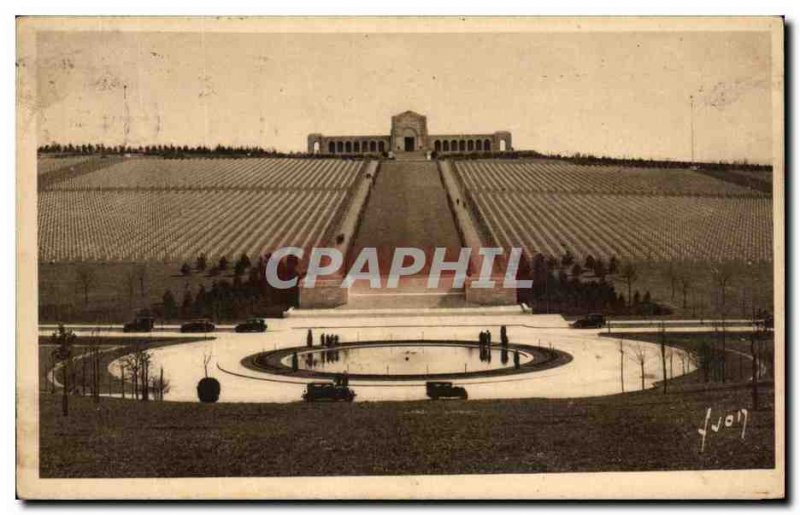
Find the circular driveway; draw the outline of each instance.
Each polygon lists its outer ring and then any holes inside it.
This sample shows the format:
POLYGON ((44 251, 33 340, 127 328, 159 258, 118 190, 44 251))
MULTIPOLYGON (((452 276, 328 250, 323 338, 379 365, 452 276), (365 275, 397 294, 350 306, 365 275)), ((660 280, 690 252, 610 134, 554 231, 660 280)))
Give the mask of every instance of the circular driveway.
MULTIPOLYGON (((575 330, 553 327, 532 327, 520 324, 521 319, 500 320, 493 317, 478 317, 470 319, 483 325, 448 325, 432 323, 416 317, 408 320, 399 319, 387 320, 381 325, 373 318, 370 326, 359 326, 358 320, 348 319, 345 327, 341 320, 315 320, 312 328, 315 346, 321 333, 338 334, 342 344, 381 340, 452 340, 477 341, 480 330, 489 328, 495 341, 499 339, 500 323, 507 324, 509 339, 515 343, 553 349, 569 354, 573 359, 558 367, 496 377, 471 377, 448 379, 467 389, 470 399, 551 398, 569 398, 599 396, 621 393, 623 384, 626 392, 642 389, 639 356, 643 356, 645 389, 661 380, 660 346, 651 343, 599 337, 597 330, 575 330)), ((300 400, 306 383, 312 380, 254 370, 243 365, 242 360, 249 355, 305 345, 309 321, 303 319, 274 322, 267 333, 243 334, 218 330, 209 340, 153 348, 151 370, 163 369, 170 386, 164 398, 170 401, 197 401, 196 384, 204 376, 204 360, 209 357, 208 373, 221 382, 220 402, 295 402, 300 400)), ((351 379, 350 386, 357 394, 356 401, 394 401, 426 399, 424 380, 385 380, 351 379)), ((688 371, 695 369, 684 351, 672 348, 676 377, 682 370, 685 361, 688 371)), ((119 375, 119 368, 114 361, 108 368, 112 374, 119 375)), ((165 332, 151 335, 158 338, 177 335, 165 332)))

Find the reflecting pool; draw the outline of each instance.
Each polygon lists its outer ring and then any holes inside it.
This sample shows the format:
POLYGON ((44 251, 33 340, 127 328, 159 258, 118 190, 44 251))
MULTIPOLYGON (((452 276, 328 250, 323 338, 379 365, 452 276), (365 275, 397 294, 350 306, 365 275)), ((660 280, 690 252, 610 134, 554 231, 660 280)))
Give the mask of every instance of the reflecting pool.
POLYGON ((292 367, 295 359, 297 369, 317 372, 391 376, 439 374, 453 374, 496 370, 515 367, 515 352, 518 357, 520 366, 534 361, 533 355, 523 350, 504 350, 498 345, 482 349, 475 345, 436 343, 424 344, 423 343, 393 343, 322 349, 311 349, 283 357, 281 363, 287 367, 292 367))

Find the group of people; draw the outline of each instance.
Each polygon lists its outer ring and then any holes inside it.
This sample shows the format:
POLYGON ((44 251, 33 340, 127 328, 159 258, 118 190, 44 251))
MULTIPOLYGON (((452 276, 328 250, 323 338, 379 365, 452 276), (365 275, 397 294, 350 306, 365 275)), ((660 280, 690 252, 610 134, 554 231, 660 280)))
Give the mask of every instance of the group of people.
MULTIPOLYGON (((492 358, 491 345, 492 347, 492 335, 490 330, 480 331, 479 338, 480 357, 481 361, 491 362, 492 358)), ((501 361, 504 365, 508 362, 509 356, 509 341, 507 333, 507 329, 505 325, 502 325, 500 331, 501 361)), ((515 349, 513 355, 515 368, 519 368, 520 364, 520 358, 519 351, 515 349)))
MULTIPOLYGON (((338 347, 340 344, 340 338, 338 334, 330 334, 322 333, 320 336, 320 345, 324 350, 317 353, 320 359, 319 360, 322 364, 327 363, 339 361, 339 352, 338 347)), ((316 366, 317 362, 313 360, 314 353, 307 354, 307 359, 311 360, 308 366, 316 366)))
POLYGON ((329 348, 338 346, 340 340, 339 335, 335 334, 331 334, 321 333, 320 338, 320 346, 325 348, 329 348))
MULTIPOLYGON (((319 345, 324 349, 318 353, 314 352, 305 353, 303 359, 304 359, 306 368, 312 368, 320 364, 331 362, 335 362, 339 360, 339 352, 338 347, 340 344, 340 338, 338 334, 332 334, 320 333, 319 345), (319 355, 319 360, 315 358, 319 355)), ((313 347, 313 335, 311 330, 309 329, 307 334, 306 345, 309 349, 313 347)), ((299 363, 299 358, 296 352, 292 356, 292 370, 297 371, 299 363)))
POLYGON ((492 336, 490 330, 480 331, 479 338, 479 342, 480 360, 482 361, 491 362, 492 356, 491 350, 492 340, 492 336))

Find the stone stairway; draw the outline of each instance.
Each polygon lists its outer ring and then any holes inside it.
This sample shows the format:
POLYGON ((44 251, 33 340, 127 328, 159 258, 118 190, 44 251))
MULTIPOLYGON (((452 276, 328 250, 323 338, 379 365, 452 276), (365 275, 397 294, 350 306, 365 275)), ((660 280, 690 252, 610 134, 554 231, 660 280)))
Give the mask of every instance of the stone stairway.
POLYGON ((449 308, 467 305, 463 288, 452 288, 447 273, 442 277, 440 289, 427 290, 427 275, 436 248, 447 248, 447 261, 455 261, 461 248, 461 242, 435 162, 427 160, 423 152, 402 153, 403 159, 384 161, 368 201, 349 256, 346 268, 350 268, 355 257, 365 248, 377 249, 379 265, 383 276, 388 274, 396 247, 409 247, 420 249, 426 254, 426 266, 414 277, 405 277, 397 289, 384 288, 373 290, 358 283, 350 289, 348 307, 356 309, 379 308, 449 308))
POLYGON ((426 151, 421 151, 401 152, 397 152, 395 155, 395 161, 428 161, 426 151))

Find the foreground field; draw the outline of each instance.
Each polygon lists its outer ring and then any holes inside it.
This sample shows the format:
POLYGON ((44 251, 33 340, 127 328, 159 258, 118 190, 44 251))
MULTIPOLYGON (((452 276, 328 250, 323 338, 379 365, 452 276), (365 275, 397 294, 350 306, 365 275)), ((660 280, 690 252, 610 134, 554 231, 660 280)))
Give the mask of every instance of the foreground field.
POLYGON ((663 395, 654 391, 587 400, 537 400, 322 404, 245 404, 211 405, 103 400, 98 408, 89 398, 74 398, 68 424, 60 417, 58 395, 41 396, 41 477, 149 477, 272 476, 564 472, 768 468, 774 467, 772 390, 764 391, 761 410, 751 412, 744 440, 739 431, 725 430, 709 435, 704 454, 699 454, 701 439, 699 433, 708 407, 716 417, 749 407, 749 389, 733 388, 663 395))
MULTIPOLYGON (((69 418, 60 414, 60 392, 48 386, 40 391, 40 469, 42 477, 150 477, 271 476, 563 472, 773 468, 775 461, 774 434, 774 392, 767 373, 759 389, 758 409, 754 409, 747 366, 740 366, 741 357, 749 348, 746 338, 731 334, 728 340, 727 383, 714 376, 707 383, 699 370, 672 380, 666 395, 659 388, 612 396, 577 399, 538 399, 459 401, 370 402, 350 404, 280 404, 230 403, 214 404, 138 401, 104 398, 97 404, 89 397, 71 396, 69 418), (703 453, 700 429, 710 408, 712 421, 747 409, 747 423, 708 432, 703 453)), ((710 333, 669 334, 670 344, 691 351, 714 336, 710 333)), ((658 333, 628 333, 608 336, 658 341, 658 333)), ((101 369, 105 370, 109 361, 125 351, 120 349, 102 355, 101 369)), ((40 356, 45 358, 52 346, 40 344, 40 356)), ((118 384, 104 372, 101 384, 118 384)), ((765 359, 770 359, 771 344, 766 342, 765 359)), ((147 345, 159 346, 166 342, 144 340, 147 345)))

